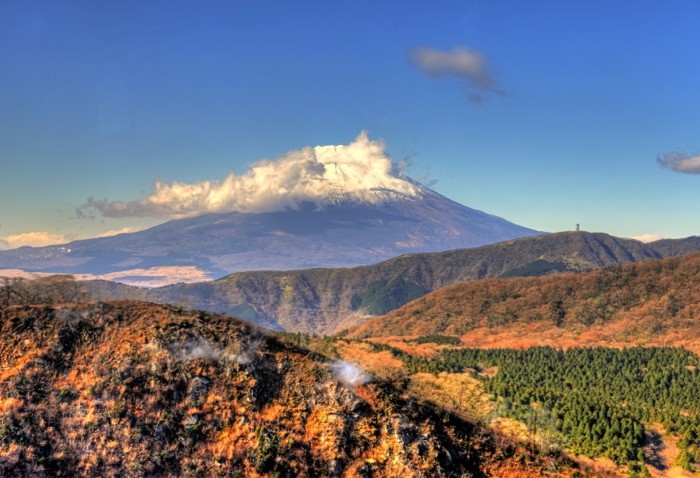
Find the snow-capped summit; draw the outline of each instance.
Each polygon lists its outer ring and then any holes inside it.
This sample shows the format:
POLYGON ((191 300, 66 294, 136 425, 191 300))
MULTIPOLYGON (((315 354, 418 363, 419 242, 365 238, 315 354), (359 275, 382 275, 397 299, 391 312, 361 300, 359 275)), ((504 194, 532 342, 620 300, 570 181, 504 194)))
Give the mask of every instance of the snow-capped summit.
POLYGON ((354 266, 373 263, 406 253, 439 251, 477 246, 532 235, 538 232, 456 203, 407 177, 385 152, 385 146, 362 133, 349 145, 307 147, 272 160, 255 163, 245 174, 230 174, 221 181, 209 180, 196 183, 156 183, 153 192, 140 199, 126 202, 90 199, 87 206, 106 217, 153 216, 171 220, 148 230, 72 242, 66 245, 0 251, 0 269, 68 273, 87 278, 100 277, 129 283, 157 285, 216 278, 235 271, 354 266))
POLYGON ((208 180, 192 183, 175 182, 171 183, 155 182, 153 192, 140 199, 132 201, 112 201, 90 198, 87 206, 107 217, 152 216, 170 218, 183 218, 209 213, 233 212, 246 213, 262 213, 295 210, 312 203, 319 209, 338 202, 339 198, 370 204, 376 204, 394 197, 414 197, 421 194, 421 186, 404 176, 400 168, 386 153, 384 144, 379 141, 371 141, 363 131, 354 141, 347 145, 339 145, 307 147, 288 153, 273 160, 265 160, 254 163, 247 172, 241 174, 231 173, 222 180, 208 180))

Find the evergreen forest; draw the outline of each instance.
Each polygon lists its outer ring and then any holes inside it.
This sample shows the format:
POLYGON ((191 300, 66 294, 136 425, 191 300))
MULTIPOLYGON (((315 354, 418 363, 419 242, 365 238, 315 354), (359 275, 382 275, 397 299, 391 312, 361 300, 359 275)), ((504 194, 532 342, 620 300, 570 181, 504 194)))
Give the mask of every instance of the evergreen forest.
POLYGON ((540 445, 546 450, 564 447, 573 453, 591 457, 604 456, 619 464, 641 465, 644 461, 643 449, 649 424, 661 424, 667 432, 679 437, 680 454, 675 464, 687 470, 700 463, 700 362, 697 355, 683 348, 659 347, 617 349, 604 347, 560 349, 549 347, 535 347, 523 350, 455 348, 444 349, 435 357, 412 355, 394 347, 374 344, 375 349, 387 349, 404 362, 410 373, 425 372, 433 373, 470 371, 484 383, 485 391, 492 395, 502 416, 513 418, 527 424, 530 431, 540 437, 540 445), (497 367, 494 375, 480 373, 490 367, 497 367))

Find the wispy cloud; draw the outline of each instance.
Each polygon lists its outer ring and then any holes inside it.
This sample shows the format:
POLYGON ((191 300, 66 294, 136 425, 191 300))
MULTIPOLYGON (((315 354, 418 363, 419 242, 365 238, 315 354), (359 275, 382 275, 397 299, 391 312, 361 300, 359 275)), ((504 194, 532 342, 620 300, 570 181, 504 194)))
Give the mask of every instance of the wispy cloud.
POLYGON ((109 237, 121 234, 136 232, 139 230, 133 227, 124 227, 118 230, 109 230, 94 237, 99 238, 109 237))
POLYGON ((669 152, 657 157, 657 163, 664 167, 680 173, 689 174, 700 174, 700 155, 691 156, 680 152, 669 152))
POLYGON ((631 238, 645 243, 647 243, 652 242, 663 239, 664 235, 657 233, 644 233, 646 234, 642 234, 635 236, 631 238))
POLYGON ((39 247, 70 242, 65 235, 41 231, 33 231, 35 232, 30 232, 6 236, 0 239, 0 245, 6 245, 10 248, 15 248, 25 246, 39 247))
POLYGON ((424 72, 428 75, 435 78, 448 77, 453 77, 464 80, 466 84, 467 95, 472 102, 481 102, 484 98, 484 93, 495 93, 501 95, 505 92, 497 85, 489 69, 486 59, 482 53, 460 46, 455 47, 450 51, 442 51, 423 46, 408 51, 409 59, 424 72))
POLYGON ((155 182, 153 191, 141 199, 125 202, 91 198, 78 211, 78 216, 88 216, 95 210, 107 217, 161 217, 178 218, 213 212, 268 212, 299 208, 303 203, 313 203, 319 208, 345 198, 375 203, 386 199, 387 193, 414 196, 420 188, 404 177, 400 166, 391 161, 382 142, 369 140, 364 131, 353 142, 347 145, 316 146, 290 152, 274 160, 266 160, 255 163, 246 173, 239 175, 231 173, 222 180, 209 180, 193 183, 175 182, 171 183, 155 182))

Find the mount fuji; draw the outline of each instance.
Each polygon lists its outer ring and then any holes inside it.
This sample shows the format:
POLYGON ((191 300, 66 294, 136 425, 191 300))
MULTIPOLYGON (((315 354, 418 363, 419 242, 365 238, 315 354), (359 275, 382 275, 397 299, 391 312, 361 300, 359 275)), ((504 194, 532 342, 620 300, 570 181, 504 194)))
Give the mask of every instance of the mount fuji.
POLYGON ((150 229, 108 237, 80 240, 48 247, 24 247, 0 252, 0 269, 20 269, 28 272, 67 273, 83 279, 101 278, 136 285, 157 285, 213 279, 237 271, 297 269, 358 266, 377 262, 407 253, 430 252, 478 246, 542 233, 457 203, 403 175, 385 153, 383 144, 361 135, 349 145, 307 147, 273 160, 256 163, 243 175, 230 175, 223 180, 188 184, 156 184, 154 194, 132 202, 112 202, 90 199, 88 204, 105 216, 116 217, 150 215, 174 218, 150 229))

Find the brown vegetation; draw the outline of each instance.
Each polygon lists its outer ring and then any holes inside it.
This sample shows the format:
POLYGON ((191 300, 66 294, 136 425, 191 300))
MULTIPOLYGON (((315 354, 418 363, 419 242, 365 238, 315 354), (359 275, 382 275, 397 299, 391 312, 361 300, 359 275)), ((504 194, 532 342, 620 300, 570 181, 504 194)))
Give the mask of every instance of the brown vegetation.
POLYGON ((137 302, 119 302, 75 305, 19 305, 0 308, 0 476, 368 476, 544 476, 544 465, 562 467, 561 461, 536 458, 516 443, 504 442, 490 431, 413 397, 402 380, 377 379, 353 390, 334 377, 330 360, 305 350, 288 346, 249 325, 229 317, 137 302))
POLYGON ((461 336, 464 345, 479 347, 511 347, 520 348, 536 345, 570 346, 591 345, 627 346, 636 345, 669 345, 682 346, 700 353, 700 253, 682 257, 628 264, 582 273, 530 278, 494 279, 467 282, 444 288, 417 300, 385 316, 375 318, 351 332, 350 337, 410 337, 438 334, 461 336))
POLYGON ((76 282, 72 275, 50 275, 29 280, 19 277, 0 277, 0 307, 6 307, 12 305, 27 305, 69 303, 78 302, 87 298, 88 294, 83 284, 76 282))

